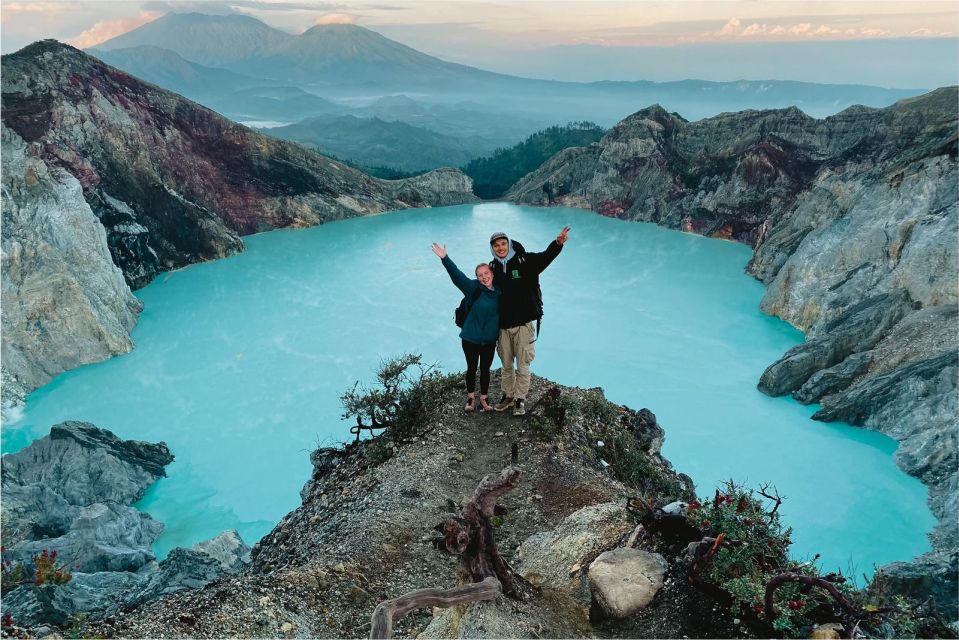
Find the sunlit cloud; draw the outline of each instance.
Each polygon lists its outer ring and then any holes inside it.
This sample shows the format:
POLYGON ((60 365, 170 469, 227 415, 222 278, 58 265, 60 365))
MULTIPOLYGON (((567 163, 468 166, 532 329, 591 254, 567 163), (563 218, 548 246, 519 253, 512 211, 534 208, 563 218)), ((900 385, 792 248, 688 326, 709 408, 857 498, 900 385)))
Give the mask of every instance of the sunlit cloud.
POLYGON ((341 24, 357 24, 357 16, 351 14, 339 13, 330 13, 319 16, 314 19, 314 25, 341 24))
POLYGON ((754 22, 747 24, 733 16, 720 29, 701 33, 698 38, 689 38, 689 40, 698 40, 702 41, 717 40, 751 39, 784 40, 812 38, 877 38, 893 35, 890 30, 872 27, 846 28, 840 28, 826 24, 815 25, 809 22, 801 22, 793 25, 773 24, 754 22))
POLYGON ((84 31, 77 37, 66 40, 67 43, 80 48, 88 48, 134 29, 158 18, 160 14, 154 12, 144 11, 137 16, 121 18, 98 22, 88 29, 84 31))

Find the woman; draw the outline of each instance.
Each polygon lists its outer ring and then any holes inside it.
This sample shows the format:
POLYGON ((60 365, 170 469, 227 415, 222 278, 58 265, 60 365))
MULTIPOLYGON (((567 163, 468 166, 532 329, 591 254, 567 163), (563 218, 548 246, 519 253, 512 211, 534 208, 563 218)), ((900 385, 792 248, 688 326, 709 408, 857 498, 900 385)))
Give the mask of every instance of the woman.
POLYGON ((459 335, 467 362, 466 377, 468 396, 465 411, 470 412, 475 410, 475 387, 477 367, 480 373, 480 410, 485 412, 494 410, 488 403, 490 372, 499 330, 499 301, 500 291, 493 287, 493 274, 487 264, 479 264, 475 270, 476 279, 470 279, 460 271, 446 253, 445 247, 433 242, 432 250, 441 260, 455 286, 464 294, 468 310, 459 335))

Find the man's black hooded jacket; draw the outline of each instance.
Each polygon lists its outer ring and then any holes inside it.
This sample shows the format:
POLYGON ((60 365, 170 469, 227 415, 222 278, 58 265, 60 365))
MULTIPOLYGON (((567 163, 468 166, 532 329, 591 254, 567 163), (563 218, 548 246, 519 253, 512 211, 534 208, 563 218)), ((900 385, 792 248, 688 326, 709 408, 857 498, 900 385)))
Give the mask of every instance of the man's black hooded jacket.
POLYGON ((563 246, 553 240, 544 252, 527 252, 518 241, 510 240, 514 254, 507 262, 505 268, 500 260, 494 259, 489 264, 494 276, 494 286, 503 291, 500 300, 500 327, 504 329, 519 326, 538 319, 542 316, 542 305, 539 288, 539 276, 561 252, 563 246))

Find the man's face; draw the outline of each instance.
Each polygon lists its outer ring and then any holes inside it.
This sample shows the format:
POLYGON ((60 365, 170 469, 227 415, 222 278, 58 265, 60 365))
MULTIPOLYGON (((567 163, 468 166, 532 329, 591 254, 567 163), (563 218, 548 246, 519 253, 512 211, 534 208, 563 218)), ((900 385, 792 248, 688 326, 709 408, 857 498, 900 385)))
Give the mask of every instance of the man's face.
POLYGON ((501 238, 494 241, 492 245, 493 250, 495 254, 498 258, 505 258, 509 251, 509 244, 508 240, 504 238, 501 238))

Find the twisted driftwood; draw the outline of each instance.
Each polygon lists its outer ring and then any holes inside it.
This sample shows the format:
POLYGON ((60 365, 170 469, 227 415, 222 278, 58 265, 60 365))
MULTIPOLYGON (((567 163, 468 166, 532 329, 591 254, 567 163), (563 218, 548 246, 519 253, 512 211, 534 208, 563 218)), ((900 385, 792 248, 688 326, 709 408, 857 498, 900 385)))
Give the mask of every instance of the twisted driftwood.
POLYGON ((469 570, 473 584, 451 589, 430 588, 413 591, 396 598, 381 602, 372 614, 370 639, 391 639, 393 624, 414 609, 426 607, 446 608, 463 603, 494 599, 501 591, 511 596, 515 593, 512 570, 496 549, 490 518, 496 515, 505 515, 506 509, 496 503, 499 498, 518 486, 522 474, 516 467, 507 467, 499 475, 490 474, 483 478, 472 498, 465 506, 459 516, 449 518, 435 527, 434 546, 443 551, 461 555, 469 570))
POLYGON ((447 608, 463 603, 494 599, 501 591, 500 582, 492 575, 481 582, 450 589, 427 588, 413 591, 396 598, 381 602, 375 609, 372 616, 371 639, 392 638, 392 627, 394 620, 399 620, 406 616, 413 609, 424 607, 434 607, 447 608))

